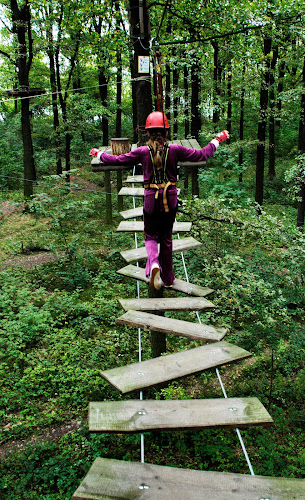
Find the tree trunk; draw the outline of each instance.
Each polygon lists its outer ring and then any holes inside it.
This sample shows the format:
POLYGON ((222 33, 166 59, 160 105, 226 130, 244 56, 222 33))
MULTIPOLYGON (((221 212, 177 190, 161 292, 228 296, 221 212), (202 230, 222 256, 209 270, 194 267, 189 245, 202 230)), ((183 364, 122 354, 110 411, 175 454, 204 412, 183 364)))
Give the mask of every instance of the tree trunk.
POLYGON ((10 0, 13 27, 13 33, 17 36, 18 42, 18 63, 17 61, 19 83, 21 100, 21 119, 22 129, 23 151, 24 181, 24 197, 30 197, 33 193, 33 183, 36 179, 36 173, 34 159, 31 124, 30 102, 29 73, 33 57, 32 45, 31 20, 30 6, 28 0, 26 0, 22 8, 19 9, 18 4, 16 0, 10 0))
MULTIPOLYGON (((244 103, 245 91, 245 87, 243 86, 241 90, 240 109, 240 113, 239 134, 239 140, 243 142, 244 136, 244 103)), ((241 146, 239 150, 239 167, 241 167, 243 163, 243 147, 241 146)), ((243 64, 242 75, 242 81, 244 82, 245 73, 246 65, 245 60, 243 64)), ((240 171, 239 176, 239 182, 242 182, 242 171, 240 171)))
MULTIPOLYGON (((175 65, 174 63, 173 74, 173 116, 174 120, 173 127, 173 139, 177 139, 178 137, 178 91, 179 75, 177 65, 177 59, 175 65)), ((175 51, 173 55, 177 56, 175 51)))
MULTIPOLYGON (((99 83, 99 92, 102 105, 106 108, 107 108, 107 104, 108 84, 108 79, 105 74, 103 67, 99 67, 99 73, 98 77, 99 83)), ((109 143, 109 122, 107 116, 103 115, 102 120, 103 146, 107 146, 109 143)))
POLYGON ((116 103, 117 107, 116 112, 116 137, 121 137, 122 133, 122 106, 121 108, 122 100, 122 59, 120 49, 117 52, 117 82, 116 86, 117 90, 116 99, 116 103))
MULTIPOLYGON (((231 60, 228 67, 227 86, 227 98, 228 102, 227 113, 227 131, 228 129, 229 134, 231 134, 232 124, 232 65, 231 60)), ((230 137, 227 141, 227 144, 230 144, 230 137)))
MULTIPOLYGON (((165 110, 167 117, 170 123, 171 115, 171 100, 170 96, 171 92, 171 69, 170 64, 167 63, 165 69, 166 73, 165 82, 165 110)), ((171 21, 169 18, 166 29, 166 31, 170 36, 171 32, 171 21)), ((171 136, 170 130, 169 131, 168 137, 170 140, 171 136)))
POLYGON ((198 139, 201 128, 201 118, 199 108, 200 77, 199 79, 200 71, 200 65, 199 60, 195 58, 191 70, 191 113, 191 133, 192 137, 198 139))
MULTIPOLYGON (((116 97, 116 103, 117 107, 116 112, 116 137, 121 137, 122 133, 122 74, 122 61, 121 48, 118 46, 116 55, 117 61, 116 90, 117 88, 116 97)), ((117 18, 117 30, 120 31, 120 26, 122 22, 119 5, 119 1, 115 1, 115 6, 117 18)))
MULTIPOLYGON (((191 133, 192 137, 198 139, 201 128, 201 118, 199 108, 200 81, 200 62, 195 58, 191 71, 191 91, 192 89, 191 98, 191 133)), ((193 166, 191 170, 192 182, 192 195, 199 196, 198 171, 198 167, 193 166)))
POLYGON ((212 119, 216 130, 216 126, 219 120, 220 104, 220 97, 219 84, 218 80, 219 70, 218 66, 219 66, 218 60, 219 50, 218 43, 216 42, 212 42, 212 46, 214 50, 214 60, 213 83, 213 117, 212 119))
POLYGON ((264 77, 262 81, 260 93, 260 114, 258 126, 258 141, 256 157, 256 183, 255 200, 258 205, 258 209, 257 210, 260 215, 261 212, 261 208, 263 201, 264 179, 264 165, 265 145, 266 133, 267 117, 268 95, 268 89, 270 78, 270 61, 268 57, 271 51, 271 38, 264 38, 264 45, 265 67, 264 77))
MULTIPOLYGON (((54 48, 53 50, 54 42, 52 32, 52 25, 47 32, 48 46, 47 51, 49 59, 50 71, 50 84, 52 92, 52 99, 53 121, 53 125, 55 138, 56 170, 57 175, 62 174, 62 166, 60 145, 59 122, 59 117, 57 96, 56 75, 54 55, 54 48)), ((50 15, 50 11, 49 13, 46 15, 50 15)))
POLYGON ((24 175, 24 196, 29 197, 33 195, 33 183, 36 179, 36 173, 35 169, 33 148, 31 128, 30 113, 30 108, 29 97, 21 100, 21 111, 22 131, 23 145, 24 175))
POLYGON ((134 64, 137 69, 136 92, 135 90, 137 105, 137 125, 139 133, 138 136, 138 144, 144 144, 147 140, 147 136, 145 130, 145 125, 147 116, 152 110, 152 101, 151 88, 150 71, 139 73, 139 57, 143 56, 150 57, 150 32, 148 11, 147 7, 146 0, 130 0, 130 8, 129 12, 130 18, 130 32, 134 50, 134 64))
POLYGON ((188 67, 185 63, 184 68, 184 80, 183 78, 184 86, 184 94, 185 108, 184 106, 185 120, 184 124, 185 132, 185 137, 186 139, 189 135, 190 131, 189 122, 189 99, 188 78, 188 73, 189 75, 188 68, 188 67))
POLYGON ((275 104, 275 78, 274 73, 277 62, 278 56, 278 47, 275 47, 273 51, 273 55, 271 63, 270 84, 270 100, 269 98, 270 106, 269 133, 269 166, 268 175, 270 179, 274 178, 276 174, 275 169, 275 118, 274 114, 275 104))
POLYGON ((277 92, 278 96, 277 101, 277 111, 276 126, 279 130, 281 125, 281 120, 282 100, 283 84, 285 73, 285 61, 281 61, 279 65, 279 70, 278 83, 277 92))
MULTIPOLYGON (((299 126, 298 148, 300 154, 305 154, 305 57, 304 59, 303 66, 302 81, 303 89, 301 97, 301 108, 299 126)), ((298 204, 297 223, 297 227, 304 227, 305 202, 305 182, 302 180, 300 188, 299 195, 298 195, 300 200, 298 204)))

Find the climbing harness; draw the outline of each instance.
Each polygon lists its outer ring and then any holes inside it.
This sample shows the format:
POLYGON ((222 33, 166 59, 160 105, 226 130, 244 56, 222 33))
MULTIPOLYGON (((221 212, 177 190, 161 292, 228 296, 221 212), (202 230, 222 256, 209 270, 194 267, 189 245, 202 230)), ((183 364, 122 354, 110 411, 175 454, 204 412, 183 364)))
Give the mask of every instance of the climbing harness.
POLYGON ((155 199, 158 199, 160 189, 163 189, 163 204, 165 212, 169 212, 168 202, 167 197, 167 191, 170 186, 175 186, 176 182, 169 181, 167 177, 166 171, 166 167, 169 148, 167 144, 164 145, 163 156, 164 158, 162 163, 163 163, 161 168, 156 168, 153 161, 154 155, 154 151, 152 147, 148 146, 153 167, 154 173, 153 171, 153 176, 150 183, 144 185, 145 189, 151 188, 156 190, 155 195, 155 199))

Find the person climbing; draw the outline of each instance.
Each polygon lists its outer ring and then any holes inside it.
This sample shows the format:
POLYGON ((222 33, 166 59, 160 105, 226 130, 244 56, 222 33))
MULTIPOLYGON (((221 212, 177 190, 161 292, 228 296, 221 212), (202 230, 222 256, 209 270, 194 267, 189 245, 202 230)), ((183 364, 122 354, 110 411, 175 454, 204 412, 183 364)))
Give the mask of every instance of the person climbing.
POLYGON ((202 162, 213 156, 220 143, 229 138, 229 133, 225 130, 221 132, 202 149, 191 149, 175 144, 168 144, 167 139, 169 128, 168 120, 165 114, 159 111, 154 111, 147 116, 145 128, 149 139, 147 144, 127 153, 117 156, 106 153, 94 148, 88 153, 107 165, 133 165, 141 163, 142 167, 144 184, 144 204, 143 213, 145 246, 148 255, 145 270, 146 276, 150 278, 149 285, 151 289, 159 290, 161 286, 171 287, 175 278, 173 270, 172 231, 178 207, 177 192, 177 165, 181 162, 202 162))

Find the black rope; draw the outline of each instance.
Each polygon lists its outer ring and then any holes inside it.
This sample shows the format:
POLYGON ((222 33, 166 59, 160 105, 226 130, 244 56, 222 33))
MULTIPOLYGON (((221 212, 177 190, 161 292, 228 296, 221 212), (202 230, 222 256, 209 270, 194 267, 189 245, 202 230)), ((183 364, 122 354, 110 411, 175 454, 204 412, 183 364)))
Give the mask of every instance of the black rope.
POLYGON ((159 27, 157 32, 156 39, 158 39, 159 33, 162 26, 163 21, 166 13, 167 7, 169 3, 170 0, 167 0, 163 13, 159 27))

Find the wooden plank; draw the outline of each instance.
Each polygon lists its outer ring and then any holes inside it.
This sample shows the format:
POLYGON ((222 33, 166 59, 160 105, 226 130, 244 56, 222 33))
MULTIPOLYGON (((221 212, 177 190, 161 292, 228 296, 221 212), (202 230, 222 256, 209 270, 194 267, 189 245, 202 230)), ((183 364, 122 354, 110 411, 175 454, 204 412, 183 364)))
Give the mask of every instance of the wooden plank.
POLYGON ((201 341, 219 341, 226 335, 227 330, 223 328, 216 328, 212 326, 180 320, 140 311, 129 310, 123 315, 116 319, 118 323, 131 325, 137 327, 146 328, 155 331, 177 335, 201 341))
POLYGON ((195 162, 187 161, 184 162, 180 161, 179 164, 179 166, 184 167, 190 167, 197 168, 206 166, 206 161, 195 162))
POLYGON ((189 139, 190 146, 191 148, 198 149, 198 150, 202 148, 201 147, 197 140, 192 138, 189 139))
POLYGON ((122 171, 133 169, 134 165, 106 165, 100 162, 99 164, 97 159, 94 165, 93 160, 92 161, 91 163, 92 167, 92 171, 95 172, 117 171, 119 170, 122 171))
POLYGON ((143 185, 144 180, 142 179, 144 179, 143 175, 135 175, 131 176, 128 176, 126 180, 124 180, 124 182, 129 183, 142 183, 143 185))
POLYGON ((143 217, 143 206, 123 211, 120 212, 120 215, 125 219, 129 219, 139 217, 143 217))
POLYGON ((114 499, 129 500, 133 499, 142 500, 258 500, 304 500, 305 479, 280 478, 265 476, 254 476, 243 474, 227 473, 177 468, 137 462, 132 462, 101 458, 97 457, 87 474, 73 496, 73 500, 97 500, 114 499))
POLYGON ((121 305, 125 311, 129 310, 146 311, 189 311, 210 309, 216 307, 213 303, 204 298, 190 297, 177 297, 173 298, 164 298, 130 299, 118 299, 121 305))
POLYGON ((245 358, 250 357, 251 353, 235 345, 230 344, 222 340, 222 341, 211 344, 164 356, 159 357, 141 362, 100 372, 100 375, 104 378, 114 387, 122 393, 128 393, 146 388, 193 374, 228 363, 245 358))
MULTIPOLYGON (((121 221, 117 229, 118 232, 144 232, 144 222, 142 221, 121 221)), ((191 230, 192 224, 191 222, 174 222, 173 229, 173 233, 184 232, 188 232, 191 230)))
POLYGON ((118 194, 120 196, 127 196, 140 197, 144 197, 144 187, 122 187, 118 194))
POLYGON ((241 428, 259 424, 264 425, 271 424, 273 420, 268 412, 256 397, 247 398, 192 399, 186 400, 139 400, 94 402, 89 403, 89 431, 98 432, 142 432, 156 430, 186 430, 225 427, 241 428))
MULTIPOLYGON (((120 196, 125 196, 140 197, 144 197, 144 187, 122 187, 118 194, 120 196)), ((180 194, 180 190, 178 187, 177 191, 178 195, 180 194)))
MULTIPOLYGON (((202 245, 202 243, 197 241, 192 236, 187 238, 183 238, 178 240, 176 239, 173 240, 173 252, 181 252, 187 250, 196 248, 202 245)), ((141 247, 136 249, 128 250, 120 252, 121 255, 128 263, 145 259, 147 259, 147 252, 145 247, 141 247)))
MULTIPOLYGON (((214 292, 214 290, 210 288, 192 284, 190 283, 176 278, 174 281, 171 289, 173 290, 182 292, 191 295, 204 297, 214 292)), ((146 277, 145 273, 145 269, 140 267, 130 264, 122 268, 116 272, 119 274, 142 281, 149 283, 149 277, 146 277)))

